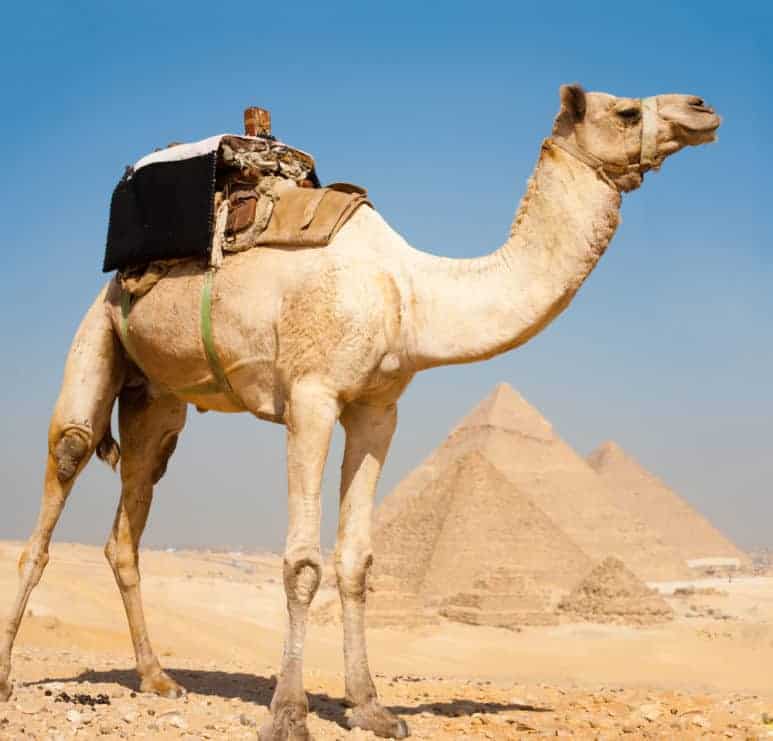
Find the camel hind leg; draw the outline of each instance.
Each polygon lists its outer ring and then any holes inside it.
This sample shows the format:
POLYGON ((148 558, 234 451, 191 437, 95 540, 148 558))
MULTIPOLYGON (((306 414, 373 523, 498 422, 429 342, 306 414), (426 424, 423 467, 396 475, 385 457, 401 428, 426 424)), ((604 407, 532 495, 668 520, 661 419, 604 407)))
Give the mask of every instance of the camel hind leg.
POLYGON ((157 393, 151 386, 123 390, 119 399, 119 423, 122 452, 121 472, 122 492, 111 535, 105 547, 105 554, 112 568, 125 607, 143 692, 153 692, 166 697, 178 697, 184 693, 183 689, 163 671, 149 640, 140 593, 140 575, 138 565, 138 549, 152 500, 153 488, 163 475, 185 421, 187 405, 169 393, 157 393))
POLYGON ((50 422, 43 497, 37 523, 19 559, 19 587, 8 621, 0 635, 0 701, 7 700, 11 693, 11 686, 8 680, 11 666, 11 652, 30 594, 39 581, 47 563, 50 540, 73 484, 95 450, 115 465, 119 454, 109 431, 110 417, 114 401, 123 381, 125 369, 124 356, 107 315, 104 290, 86 314, 76 334, 67 359, 62 387, 50 422))

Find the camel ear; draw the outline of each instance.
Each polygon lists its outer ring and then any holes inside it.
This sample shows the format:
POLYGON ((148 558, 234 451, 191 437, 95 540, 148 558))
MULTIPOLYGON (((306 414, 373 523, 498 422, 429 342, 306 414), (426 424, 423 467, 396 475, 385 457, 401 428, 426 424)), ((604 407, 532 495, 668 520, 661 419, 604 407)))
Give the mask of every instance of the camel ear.
POLYGON ((561 107, 559 112, 555 119, 553 133, 561 135, 568 135, 572 127, 584 118, 586 111, 586 95, 584 90, 581 85, 575 83, 570 85, 562 85, 560 88, 560 97, 561 107))

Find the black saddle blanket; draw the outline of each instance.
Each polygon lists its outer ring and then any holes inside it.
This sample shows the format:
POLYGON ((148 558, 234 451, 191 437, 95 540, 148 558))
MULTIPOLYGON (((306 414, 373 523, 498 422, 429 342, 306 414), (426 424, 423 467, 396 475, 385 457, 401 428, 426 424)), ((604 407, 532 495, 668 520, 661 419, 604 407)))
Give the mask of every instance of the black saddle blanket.
POLYGON ((212 236, 216 162, 216 151, 181 160, 154 162, 126 175, 117 185, 112 196, 106 249, 103 266, 104 272, 135 266, 155 260, 208 255, 212 236))

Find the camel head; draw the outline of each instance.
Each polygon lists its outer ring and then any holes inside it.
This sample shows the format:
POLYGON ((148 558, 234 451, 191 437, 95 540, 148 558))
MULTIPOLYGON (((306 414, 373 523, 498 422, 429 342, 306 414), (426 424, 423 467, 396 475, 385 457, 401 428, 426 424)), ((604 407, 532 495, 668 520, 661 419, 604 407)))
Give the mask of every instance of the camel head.
POLYGON ((586 92, 580 85, 561 85, 560 92, 561 108, 555 120, 553 130, 553 142, 604 173, 620 191, 630 191, 640 186, 645 172, 659 168, 664 159, 686 146, 692 146, 714 141, 721 119, 700 97, 680 94, 666 94, 643 99, 618 97, 604 93, 586 92))

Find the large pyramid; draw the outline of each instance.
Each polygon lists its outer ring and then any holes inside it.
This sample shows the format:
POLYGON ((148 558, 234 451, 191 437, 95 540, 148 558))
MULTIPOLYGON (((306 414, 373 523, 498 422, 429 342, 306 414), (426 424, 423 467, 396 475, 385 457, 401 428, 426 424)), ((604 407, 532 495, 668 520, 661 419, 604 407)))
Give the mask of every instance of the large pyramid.
POLYGON ((709 522, 663 482, 646 470, 617 444, 610 441, 603 444, 586 459, 604 481, 617 490, 618 503, 634 516, 646 521, 658 532, 664 542, 676 548, 684 560, 702 559, 737 558, 742 566, 749 566, 749 558, 709 522))
POLYGON ((445 616, 466 622, 507 626, 553 622, 553 607, 559 595, 573 585, 591 567, 587 557, 529 498, 520 492, 478 451, 463 453, 414 496, 406 498, 400 514, 377 528, 374 535, 373 597, 386 590, 396 594, 418 594, 426 604, 438 606, 445 616))
POLYGON ((382 553, 399 551, 399 532, 407 512, 424 505, 419 501, 428 496, 438 499, 447 483, 433 489, 442 473, 466 453, 477 452, 497 469, 521 495, 528 495, 529 500, 584 553, 597 561, 612 555, 619 557, 641 578, 647 580, 685 578, 690 572, 678 549, 664 541, 645 521, 619 504, 616 490, 594 471, 592 467, 558 436, 541 414, 508 385, 501 384, 452 430, 444 442, 386 498, 377 513, 375 530, 376 558, 382 553))

